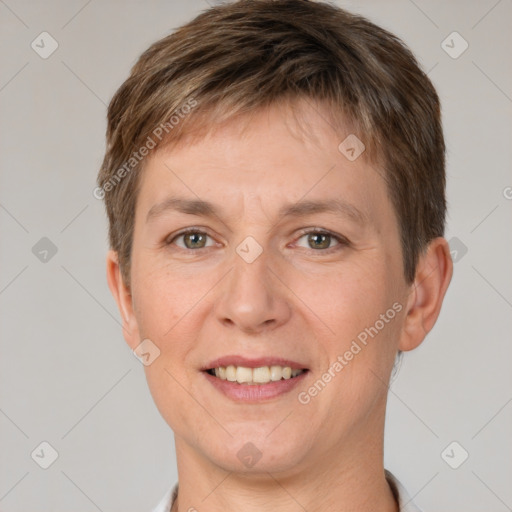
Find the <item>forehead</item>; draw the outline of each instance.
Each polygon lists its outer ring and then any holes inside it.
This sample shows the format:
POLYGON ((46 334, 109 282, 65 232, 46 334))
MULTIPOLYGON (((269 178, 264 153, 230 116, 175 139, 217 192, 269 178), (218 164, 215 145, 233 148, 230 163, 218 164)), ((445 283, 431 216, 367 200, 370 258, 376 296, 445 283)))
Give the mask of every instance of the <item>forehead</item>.
MULTIPOLYGON (((378 207, 388 197, 381 170, 367 162, 364 152, 353 160, 345 142, 355 136, 346 130, 341 133, 328 122, 328 115, 316 106, 303 103, 292 107, 272 106, 222 124, 201 138, 185 138, 177 145, 158 149, 148 158, 142 175, 137 211, 145 220, 166 207, 177 206, 176 199, 181 199, 194 202, 196 213, 202 208, 203 213, 216 207, 224 207, 236 198, 243 203, 245 213, 252 208, 281 214, 294 203, 329 201, 347 205, 345 211, 366 220, 384 214, 378 207)), ((316 209, 310 204, 310 213, 316 209)), ((356 152, 362 149, 353 145, 356 152)))

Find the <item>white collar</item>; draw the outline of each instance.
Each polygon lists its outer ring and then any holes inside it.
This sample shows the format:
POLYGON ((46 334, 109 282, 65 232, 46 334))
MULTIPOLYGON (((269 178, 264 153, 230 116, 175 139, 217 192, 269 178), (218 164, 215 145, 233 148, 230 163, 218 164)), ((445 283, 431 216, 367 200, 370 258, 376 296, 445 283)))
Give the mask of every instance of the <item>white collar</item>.
POLYGON ((385 470, 386 478, 398 502, 399 506, 399 512, 421 512, 421 510, 415 505, 404 487, 396 477, 389 471, 385 470))

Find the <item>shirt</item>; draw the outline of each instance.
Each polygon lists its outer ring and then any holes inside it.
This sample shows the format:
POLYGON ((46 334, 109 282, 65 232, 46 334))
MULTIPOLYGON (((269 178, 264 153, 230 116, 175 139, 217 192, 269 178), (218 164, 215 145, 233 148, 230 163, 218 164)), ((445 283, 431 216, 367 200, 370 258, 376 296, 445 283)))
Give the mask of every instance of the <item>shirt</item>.
MULTIPOLYGON (((414 505, 405 489, 395 476, 387 470, 385 470, 386 478, 399 505, 399 512, 422 512, 419 508, 414 505)), ((170 512, 172 506, 178 494, 178 483, 176 483, 164 496, 156 507, 152 512, 170 512)))

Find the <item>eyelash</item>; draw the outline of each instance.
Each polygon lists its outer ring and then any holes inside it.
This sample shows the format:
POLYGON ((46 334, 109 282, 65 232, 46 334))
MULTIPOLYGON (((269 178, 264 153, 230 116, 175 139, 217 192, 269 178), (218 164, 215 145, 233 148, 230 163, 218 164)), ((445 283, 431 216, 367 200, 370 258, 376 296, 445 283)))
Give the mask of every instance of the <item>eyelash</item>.
MULTIPOLYGON (((299 240, 304 236, 312 233, 320 235, 326 235, 337 241, 338 244, 327 249, 305 249, 306 253, 321 254, 319 253, 330 254, 350 245, 350 242, 344 237, 333 233, 324 229, 318 228, 306 228, 299 232, 300 236, 296 239, 299 240)), ((168 246, 172 245, 175 240, 187 234, 192 233, 205 235, 212 238, 207 232, 199 228, 190 227, 166 239, 164 245, 168 246)), ((195 249, 191 249, 179 247, 177 248, 186 252, 194 252, 211 249, 213 246, 195 249)))
POLYGON ((337 244, 333 247, 326 249, 310 249, 302 248, 309 254, 313 254, 317 255, 324 254, 330 254, 336 252, 349 245, 348 240, 344 237, 336 234, 327 230, 319 228, 307 228, 299 231, 300 236, 297 239, 297 241, 303 237, 309 234, 313 233, 319 235, 324 235, 328 236, 332 239, 336 240, 337 244))

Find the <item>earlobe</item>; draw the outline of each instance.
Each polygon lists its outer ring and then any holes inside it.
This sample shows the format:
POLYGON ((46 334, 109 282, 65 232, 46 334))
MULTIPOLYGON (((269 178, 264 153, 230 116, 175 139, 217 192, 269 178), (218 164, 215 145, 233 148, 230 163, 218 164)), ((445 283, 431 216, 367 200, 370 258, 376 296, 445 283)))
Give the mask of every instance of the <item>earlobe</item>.
POLYGON ((122 325, 124 337, 129 346, 133 349, 139 344, 138 331, 138 327, 134 313, 131 293, 124 282, 120 268, 117 252, 109 249, 106 259, 106 273, 108 286, 116 302, 122 318, 122 325))
POLYGON ((420 345, 437 320, 445 295, 453 274, 453 266, 448 243, 442 236, 431 241, 425 253, 420 256, 417 267, 415 280, 411 287, 408 299, 406 315, 399 345, 399 349, 403 351, 412 350, 420 345))

